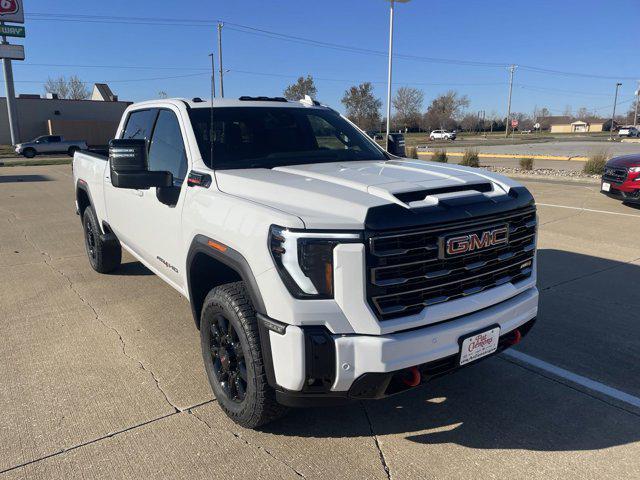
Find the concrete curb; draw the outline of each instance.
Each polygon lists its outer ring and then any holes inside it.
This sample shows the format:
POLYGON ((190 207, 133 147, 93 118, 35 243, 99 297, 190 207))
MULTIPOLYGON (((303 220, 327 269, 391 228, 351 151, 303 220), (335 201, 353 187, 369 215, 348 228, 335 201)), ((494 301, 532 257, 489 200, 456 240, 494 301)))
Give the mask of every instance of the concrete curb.
MULTIPOLYGON (((589 158, 582 156, 563 156, 541 155, 510 154, 495 154, 479 153, 478 158, 502 158, 506 159, 531 158, 535 160, 545 160, 568 161, 579 161, 586 162, 589 158)), ((460 157, 464 156, 464 152, 447 152, 447 156, 460 157)), ((419 151, 417 155, 433 155, 434 152, 429 152, 419 151)))

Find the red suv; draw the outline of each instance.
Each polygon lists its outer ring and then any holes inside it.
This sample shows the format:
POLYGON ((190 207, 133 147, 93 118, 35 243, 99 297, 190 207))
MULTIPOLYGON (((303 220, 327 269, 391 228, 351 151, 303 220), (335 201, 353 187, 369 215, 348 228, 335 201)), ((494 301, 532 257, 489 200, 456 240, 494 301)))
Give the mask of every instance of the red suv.
POLYGON ((613 158, 607 162, 602 179, 601 192, 610 197, 621 200, 626 203, 640 203, 640 153, 613 158))

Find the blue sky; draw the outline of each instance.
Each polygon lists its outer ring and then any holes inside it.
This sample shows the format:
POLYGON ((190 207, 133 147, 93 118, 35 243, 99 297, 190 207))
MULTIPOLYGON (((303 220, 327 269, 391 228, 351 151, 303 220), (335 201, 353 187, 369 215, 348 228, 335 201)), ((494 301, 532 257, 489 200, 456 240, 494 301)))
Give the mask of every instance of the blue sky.
MULTIPOLYGON (((108 2, 93 0, 25 0, 27 36, 25 62, 13 62, 18 93, 42 93, 42 84, 48 76, 77 74, 85 81, 107 81, 119 98, 134 101, 158 97, 160 90, 181 98, 210 95, 209 54, 215 47, 215 29, 203 21, 220 19, 229 22, 224 30, 224 50, 226 96, 255 95, 281 95, 285 86, 301 74, 315 75, 319 99, 341 110, 340 97, 349 86, 364 81, 374 81, 377 95, 384 101, 387 61, 384 55, 366 54, 302 44, 245 31, 236 24, 324 42, 383 52, 387 50, 388 4, 385 0, 268 0, 180 0, 112 0, 108 2), (103 19, 87 18, 88 22, 68 21, 52 18, 50 14, 101 16, 175 19, 172 25, 128 24, 117 18, 106 24, 103 19)), ((394 50, 397 54, 424 57, 419 59, 396 58, 394 65, 394 89, 405 84, 423 89, 426 106, 433 97, 451 88, 470 97, 470 110, 505 115, 508 74, 505 64, 517 63, 512 111, 530 113, 543 106, 560 115, 568 105, 575 111, 580 107, 596 108, 604 116, 609 115, 616 79, 622 81, 620 111, 627 111, 640 75, 636 33, 640 15, 637 0, 616 0, 615 5, 601 0, 470 1, 415 0, 396 6, 396 30, 394 50), (591 74, 612 78, 596 78, 544 73, 527 67, 591 74), (478 62, 479 66, 431 61, 426 57, 478 62)))

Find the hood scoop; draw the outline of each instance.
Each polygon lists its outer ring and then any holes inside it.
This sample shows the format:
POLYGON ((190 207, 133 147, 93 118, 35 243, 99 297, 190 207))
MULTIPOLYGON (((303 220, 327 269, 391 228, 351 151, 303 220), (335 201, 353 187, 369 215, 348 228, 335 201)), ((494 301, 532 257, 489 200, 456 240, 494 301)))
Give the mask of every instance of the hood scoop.
POLYGON ((448 197, 458 197, 460 194, 465 195, 476 195, 479 193, 485 193, 492 192, 494 189, 492 182, 478 182, 433 188, 429 189, 422 189, 413 191, 394 193, 396 199, 410 208, 417 208, 426 206, 439 204, 439 200, 438 196, 441 195, 448 197))

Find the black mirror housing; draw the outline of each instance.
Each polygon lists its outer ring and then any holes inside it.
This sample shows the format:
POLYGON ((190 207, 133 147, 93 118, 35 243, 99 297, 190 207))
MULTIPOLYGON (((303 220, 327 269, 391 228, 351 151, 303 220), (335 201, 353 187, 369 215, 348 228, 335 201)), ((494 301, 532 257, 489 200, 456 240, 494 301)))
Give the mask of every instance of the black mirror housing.
POLYGON ((134 189, 147 189, 155 187, 168 187, 173 186, 173 177, 170 172, 156 171, 149 171, 147 157, 147 142, 143 139, 115 139, 110 141, 109 146, 109 158, 111 174, 111 182, 113 186, 117 188, 134 189))

